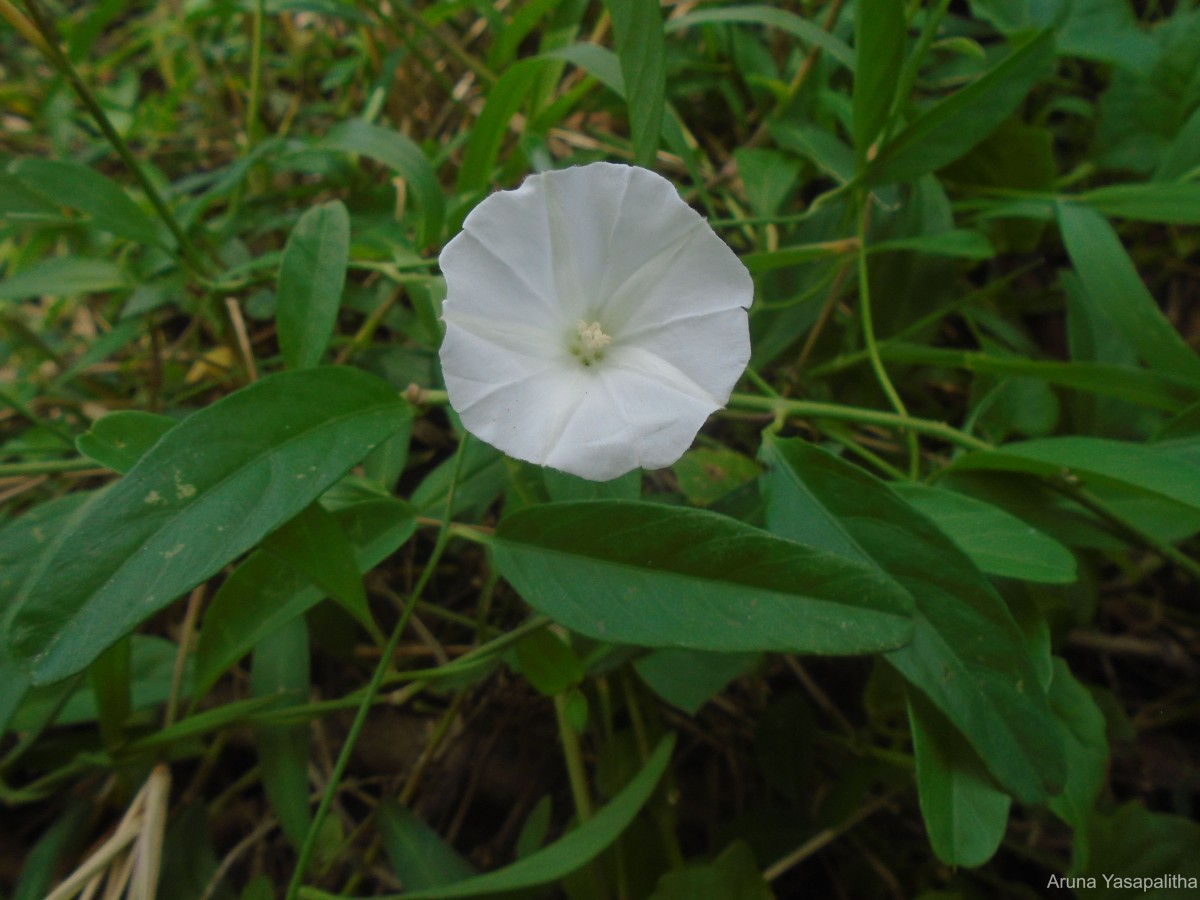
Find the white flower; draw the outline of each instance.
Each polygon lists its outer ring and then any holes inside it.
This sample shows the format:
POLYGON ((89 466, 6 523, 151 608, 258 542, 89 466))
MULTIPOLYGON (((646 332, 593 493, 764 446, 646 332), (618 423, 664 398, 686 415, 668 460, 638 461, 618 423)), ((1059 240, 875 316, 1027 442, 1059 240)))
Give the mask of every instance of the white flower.
POLYGON ((637 467, 658 468, 673 464, 688 448, 707 416, 726 403, 751 354, 747 316, 754 289, 747 270, 700 216, 679 197, 669 180, 644 169, 605 162, 531 176, 518 189, 489 196, 466 217, 462 232, 447 245, 439 260, 449 288, 444 308, 446 331, 440 354, 450 402, 469 432, 512 456, 594 480, 610 480, 637 467))

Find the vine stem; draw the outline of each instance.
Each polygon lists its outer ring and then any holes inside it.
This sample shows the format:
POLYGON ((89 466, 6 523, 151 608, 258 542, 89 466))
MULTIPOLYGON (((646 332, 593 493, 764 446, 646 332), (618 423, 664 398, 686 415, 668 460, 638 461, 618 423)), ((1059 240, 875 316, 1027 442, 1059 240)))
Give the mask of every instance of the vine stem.
MULTIPOLYGON (((68 81, 108 141, 116 151, 139 184, 154 209, 175 238, 184 262, 194 273, 203 277, 208 273, 208 266, 179 224, 158 191, 132 153, 128 145, 116 130, 91 89, 59 46, 56 31, 40 5, 40 0, 25 0, 26 7, 40 40, 36 40, 24 29, 18 28, 68 81)), ((11 21, 9 14, 0 7, 0 11, 11 21)))
MULTIPOLYGON (((908 418, 907 410, 884 367, 877 344, 874 331, 867 262, 867 228, 871 194, 863 191, 860 195, 860 207, 857 219, 857 265, 860 317, 862 333, 871 366, 880 385, 896 413, 904 418, 908 418)), ((915 432, 911 429, 904 429, 909 452, 909 478, 915 481, 919 473, 919 451, 915 432)))
POLYGON ((942 422, 912 417, 906 414, 882 411, 822 402, 757 396, 749 394, 736 393, 730 396, 728 407, 766 412, 777 415, 818 418, 857 422, 904 429, 910 432, 927 434, 968 449, 986 451, 995 449, 993 445, 942 422))
POLYGON ((379 690, 393 661, 395 651, 422 593, 436 568, 450 538, 450 524, 456 487, 461 474, 466 447, 471 437, 465 432, 456 452, 453 477, 448 488, 445 511, 434 549, 382 653, 367 689, 358 707, 354 721, 344 743, 305 838, 286 895, 286 900, 296 900, 324 819, 328 812, 359 736, 379 690))

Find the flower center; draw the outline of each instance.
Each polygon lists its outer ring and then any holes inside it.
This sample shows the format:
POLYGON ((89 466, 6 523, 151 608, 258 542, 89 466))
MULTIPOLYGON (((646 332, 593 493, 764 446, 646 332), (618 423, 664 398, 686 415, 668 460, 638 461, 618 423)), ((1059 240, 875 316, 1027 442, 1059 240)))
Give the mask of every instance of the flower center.
POLYGON ((611 337, 604 333, 599 322, 588 323, 581 319, 577 322, 578 342, 572 345, 571 352, 579 357, 584 366, 589 366, 603 358, 603 351, 611 342, 611 337))

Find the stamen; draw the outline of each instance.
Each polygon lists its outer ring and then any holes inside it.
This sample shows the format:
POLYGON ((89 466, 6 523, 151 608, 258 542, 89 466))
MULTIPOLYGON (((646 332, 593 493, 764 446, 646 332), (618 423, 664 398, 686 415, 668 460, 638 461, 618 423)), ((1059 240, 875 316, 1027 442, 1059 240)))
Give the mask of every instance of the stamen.
POLYGON ((611 337, 604 333, 599 322, 588 323, 583 320, 578 320, 577 326, 580 342, 579 354, 584 364, 589 366, 593 362, 602 358, 602 350, 611 343, 611 337))

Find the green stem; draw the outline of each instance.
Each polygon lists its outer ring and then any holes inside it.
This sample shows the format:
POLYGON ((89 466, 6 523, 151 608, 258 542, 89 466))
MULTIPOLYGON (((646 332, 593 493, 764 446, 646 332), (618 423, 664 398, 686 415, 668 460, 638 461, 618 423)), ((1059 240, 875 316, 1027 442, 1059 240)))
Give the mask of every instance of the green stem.
POLYGON ((191 242, 124 140, 115 129, 96 97, 59 46, 54 27, 37 0, 25 0, 30 17, 43 40, 42 44, 35 44, 48 60, 68 81, 106 138, 116 151, 139 184, 154 209, 175 238, 185 263, 196 274, 205 275, 209 267, 191 242))
POLYGON ((91 469, 105 469, 108 468, 92 460, 84 458, 77 459, 51 460, 20 463, 0 464, 0 478, 7 477, 79 471, 91 469))
POLYGON ((579 737, 567 715, 567 691, 555 695, 553 699, 560 736, 574 803, 579 823, 583 824, 590 820, 593 814, 590 792, 583 763, 579 737))
MULTIPOLYGON (((862 333, 872 368, 880 385, 896 413, 904 418, 908 418, 906 407, 891 381, 882 362, 874 332, 867 263, 867 225, 870 195, 864 192, 860 194, 860 207, 857 222, 857 269, 862 333)), ((915 481, 919 473, 919 452, 915 432, 908 428, 905 433, 909 454, 909 478, 915 481)))
POLYGON ((461 472, 469 435, 464 435, 456 452, 454 476, 450 482, 443 522, 435 546, 406 606, 385 647, 355 717, 307 833, 286 893, 286 900, 295 900, 312 856, 320 830, 376 696, 393 661, 396 648, 416 606, 417 601, 433 574, 449 540, 449 526, 455 491, 461 472))
POLYGON ((245 127, 246 147, 248 153, 257 143, 260 128, 258 120, 261 101, 262 60, 263 38, 264 4, 263 0, 255 0, 252 16, 252 32, 250 85, 245 127))
POLYGON ((799 417, 820 418, 856 422, 906 430, 913 433, 926 434, 969 449, 985 451, 994 449, 993 445, 963 432, 943 422, 917 418, 902 414, 821 402, 765 397, 740 393, 731 395, 728 407, 799 417))

